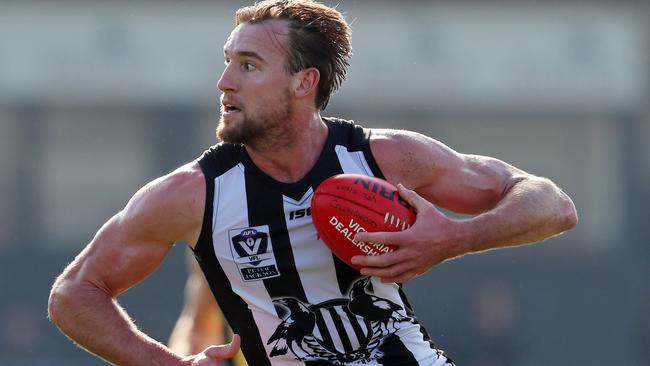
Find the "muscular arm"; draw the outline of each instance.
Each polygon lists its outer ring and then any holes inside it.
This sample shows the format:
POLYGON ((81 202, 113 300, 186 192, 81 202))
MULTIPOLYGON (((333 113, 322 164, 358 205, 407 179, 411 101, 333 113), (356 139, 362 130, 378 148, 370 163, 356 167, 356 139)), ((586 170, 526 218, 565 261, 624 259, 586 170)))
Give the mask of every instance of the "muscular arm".
POLYGON ((577 223, 577 214, 571 199, 550 180, 532 175, 496 159, 483 156, 459 154, 441 143, 425 136, 408 131, 378 130, 371 141, 371 149, 380 167, 389 181, 395 184, 401 183, 412 190, 401 188, 400 193, 413 204, 418 212, 416 224, 409 230, 398 233, 362 233, 357 239, 400 244, 400 249, 392 253, 375 257, 358 257, 354 260, 367 267, 364 273, 381 277, 386 281, 403 282, 428 270, 442 261, 468 253, 540 241, 569 229, 577 223), (441 213, 433 204, 460 213, 473 215, 466 219, 452 219, 441 213))
POLYGON ((69 337, 82 347, 112 363, 122 365, 175 365, 190 364, 161 344, 138 330, 114 298, 143 279, 158 267, 176 240, 195 242, 201 225, 205 186, 198 164, 194 163, 150 183, 135 194, 124 209, 108 221, 98 232, 91 242, 73 261, 56 280, 51 291, 48 308, 50 319, 69 337))

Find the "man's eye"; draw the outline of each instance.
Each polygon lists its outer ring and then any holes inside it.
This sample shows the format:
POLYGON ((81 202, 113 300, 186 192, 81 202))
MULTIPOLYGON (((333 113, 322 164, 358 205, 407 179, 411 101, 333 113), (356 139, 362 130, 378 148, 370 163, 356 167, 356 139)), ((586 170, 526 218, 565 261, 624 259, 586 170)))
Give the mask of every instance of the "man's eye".
POLYGON ((242 64, 242 67, 247 71, 252 71, 256 69, 256 66, 250 63, 246 62, 242 64))

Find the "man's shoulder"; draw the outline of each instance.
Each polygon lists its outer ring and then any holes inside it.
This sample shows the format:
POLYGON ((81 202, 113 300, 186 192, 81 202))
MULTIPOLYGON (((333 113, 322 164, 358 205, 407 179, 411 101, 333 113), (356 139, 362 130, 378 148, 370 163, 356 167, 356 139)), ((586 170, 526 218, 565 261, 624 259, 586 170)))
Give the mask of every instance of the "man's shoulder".
POLYGON ((204 191, 205 183, 204 175, 197 161, 192 161, 178 168, 171 172, 148 183, 138 191, 134 197, 154 206, 165 206, 182 205, 194 200, 196 195, 204 191))
POLYGON ((194 191, 205 183, 205 179, 204 174, 197 159, 179 167, 173 171, 159 178, 159 184, 165 189, 180 193, 188 193, 194 191))
POLYGON ((370 131, 370 145, 374 155, 385 153, 391 157, 396 151, 403 151, 415 147, 412 145, 417 145, 419 138, 420 140, 424 136, 412 131, 384 128, 372 128, 370 131))
POLYGON ((205 181, 204 176, 197 162, 193 161, 182 166, 167 174, 148 183, 136 192, 120 215, 124 219, 137 224, 142 227, 142 231, 151 231, 150 228, 165 228, 165 230, 156 229, 161 239, 184 240, 188 241, 194 237, 194 232, 201 226, 205 197, 205 181))
MULTIPOLYGON (((418 187, 420 178, 426 178, 425 172, 433 172, 433 166, 444 166, 453 152, 440 142, 423 134, 409 130, 387 129, 372 129, 370 136, 370 147, 373 155, 382 171, 388 180, 395 183, 400 182, 406 184, 410 182, 412 187, 418 187)), ((435 169, 436 175, 439 170, 435 169)))

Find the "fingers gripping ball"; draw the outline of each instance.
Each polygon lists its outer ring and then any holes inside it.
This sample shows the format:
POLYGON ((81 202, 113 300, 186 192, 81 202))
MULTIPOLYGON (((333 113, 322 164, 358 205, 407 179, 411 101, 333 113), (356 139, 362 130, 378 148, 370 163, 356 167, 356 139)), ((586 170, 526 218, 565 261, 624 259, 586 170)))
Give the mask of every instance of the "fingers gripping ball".
POLYGON ((415 223, 416 214, 411 205, 398 194, 397 188, 388 182, 379 178, 356 174, 340 174, 327 179, 320 184, 314 193, 311 204, 313 222, 320 237, 335 255, 350 266, 358 270, 360 267, 351 263, 351 257, 358 255, 378 255, 391 252, 397 249, 396 245, 356 241, 354 238, 357 232, 365 231, 372 232, 392 232, 405 230, 415 223))

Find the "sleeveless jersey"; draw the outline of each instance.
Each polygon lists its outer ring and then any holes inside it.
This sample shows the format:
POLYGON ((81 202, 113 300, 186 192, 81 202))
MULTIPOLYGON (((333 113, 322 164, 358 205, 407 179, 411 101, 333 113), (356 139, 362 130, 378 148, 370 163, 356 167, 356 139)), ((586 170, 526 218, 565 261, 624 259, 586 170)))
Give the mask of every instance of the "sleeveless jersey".
POLYGON ((342 173, 357 173, 384 178, 371 153, 369 143, 370 130, 340 119, 326 119, 329 132, 322 152, 314 166, 303 179, 295 183, 278 182, 260 170, 252 161, 242 145, 219 143, 204 153, 199 160, 207 185, 205 210, 202 230, 194 253, 223 312, 233 331, 241 336, 242 350, 248 363, 255 366, 276 365, 444 365, 452 363, 435 346, 424 328, 418 323, 400 284, 382 284, 378 279, 365 277, 338 259, 318 237, 311 219, 310 201, 315 188, 328 177, 342 173))

